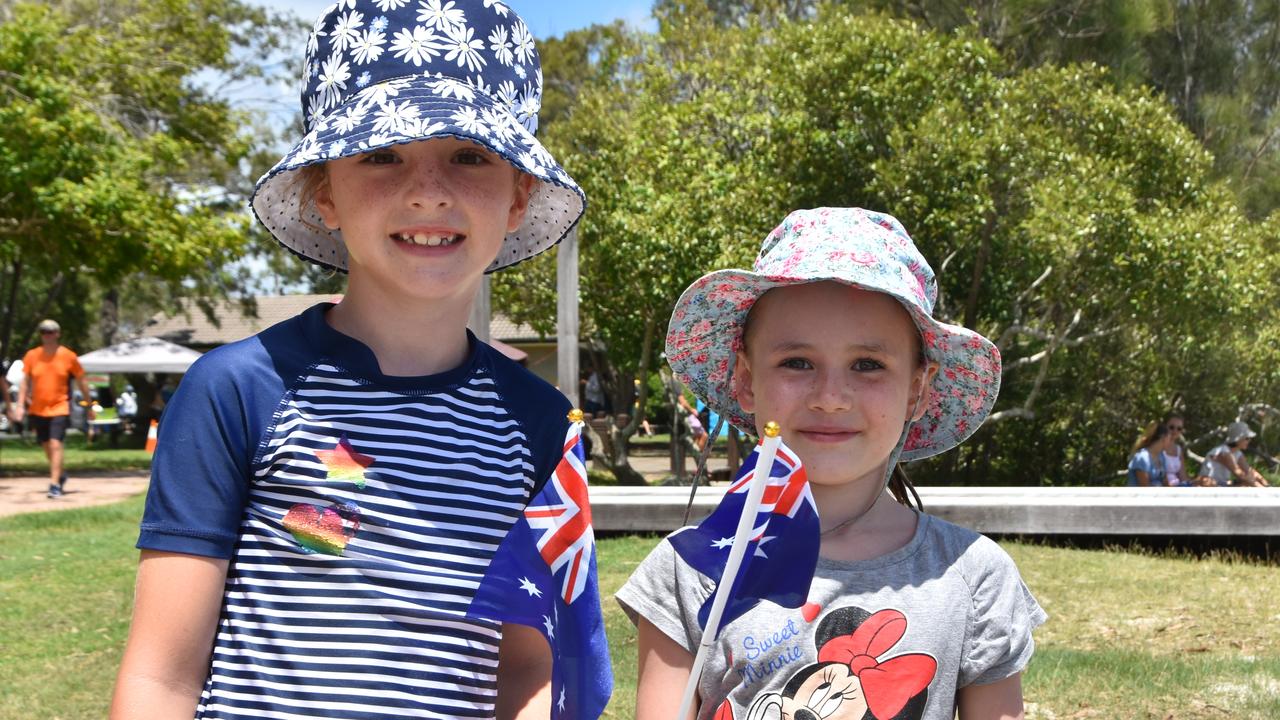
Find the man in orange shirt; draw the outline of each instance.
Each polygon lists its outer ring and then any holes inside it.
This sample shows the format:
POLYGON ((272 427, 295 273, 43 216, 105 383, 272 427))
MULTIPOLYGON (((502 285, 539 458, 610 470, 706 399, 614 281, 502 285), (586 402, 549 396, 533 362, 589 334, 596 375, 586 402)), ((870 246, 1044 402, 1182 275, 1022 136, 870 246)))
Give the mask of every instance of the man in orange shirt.
POLYGON ((89 419, 93 419, 88 385, 76 353, 60 344, 60 327, 56 321, 47 318, 38 325, 42 346, 29 350, 23 358, 23 378, 20 388, 15 414, 21 419, 24 409, 49 460, 51 482, 48 492, 50 498, 62 497, 66 478, 63 469, 63 442, 69 422, 70 409, 69 382, 72 377, 76 378, 82 395, 82 404, 86 406, 89 419))

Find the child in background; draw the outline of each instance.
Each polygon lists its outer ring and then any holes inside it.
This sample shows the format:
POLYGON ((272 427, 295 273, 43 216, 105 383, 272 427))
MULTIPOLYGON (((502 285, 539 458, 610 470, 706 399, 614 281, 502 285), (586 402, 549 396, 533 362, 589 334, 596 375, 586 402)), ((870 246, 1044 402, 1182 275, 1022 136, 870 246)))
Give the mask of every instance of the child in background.
POLYGON ((700 451, 704 450, 708 440, 708 433, 702 422, 697 410, 682 393, 678 397, 677 401, 685 416, 685 421, 696 449, 700 451))
MULTIPOLYGON (((900 224, 891 216, 858 209, 819 209, 794 212, 765 239, 753 272, 726 269, 703 277, 686 290, 676 306, 666 343, 671 368, 709 407, 745 431, 760 434, 766 421, 778 421, 785 441, 805 467, 822 523, 820 556, 806 605, 794 611, 765 601, 723 628, 699 681, 700 718, 798 718, 900 720, 978 720, 1023 717, 1020 675, 1033 653, 1032 630, 1046 619, 1008 555, 989 539, 911 508, 905 474, 893 475, 898 461, 929 457, 956 446, 977 429, 993 407, 1000 376, 1000 354, 990 342, 970 330, 937 322, 931 315, 937 289, 932 271, 900 224)), ((676 712, 702 633, 696 614, 715 586, 684 563, 665 540, 638 568, 616 597, 638 628, 639 672, 637 718, 669 720, 676 712)))
POLYGON ((1269 487, 1269 481, 1248 464, 1244 454, 1256 434, 1245 422, 1237 421, 1229 425, 1224 443, 1214 447, 1207 453, 1199 471, 1196 484, 1203 487, 1226 486, 1231 484, 1248 487, 1269 487))
POLYGON ((468 618, 467 607, 496 547, 556 466, 566 436, 568 403, 559 392, 475 338, 465 327, 482 276, 534 256, 558 242, 583 214, 583 192, 533 136, 542 93, 539 60, 526 24, 502 3, 485 0, 416 3, 346 0, 325 11, 307 43, 303 94, 306 135, 256 186, 252 204, 257 217, 288 250, 322 266, 349 272, 348 289, 339 305, 320 304, 251 338, 210 352, 193 366, 165 411, 138 547, 142 548, 133 621, 112 707, 112 718, 548 717, 551 656, 541 635, 530 628, 468 618))

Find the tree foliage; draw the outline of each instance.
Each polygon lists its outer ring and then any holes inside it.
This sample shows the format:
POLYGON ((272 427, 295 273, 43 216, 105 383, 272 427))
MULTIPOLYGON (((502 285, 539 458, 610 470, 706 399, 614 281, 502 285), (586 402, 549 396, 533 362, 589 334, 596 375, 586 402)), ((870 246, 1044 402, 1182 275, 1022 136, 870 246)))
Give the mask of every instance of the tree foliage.
POLYGON ((262 10, 234 0, 97 3, 83 0, 50 3, 0 3, 0 256, 4 271, 1 299, 6 325, 0 336, 0 354, 12 355, 10 328, 18 330, 20 342, 39 312, 62 304, 71 340, 83 339, 94 312, 70 312, 72 304, 91 305, 97 298, 67 291, 90 285, 130 302, 139 296, 214 295, 226 292, 237 280, 227 269, 245 250, 247 220, 242 211, 245 162, 255 143, 246 118, 218 96, 211 83, 261 75, 259 61, 277 45, 290 24, 262 10))
POLYGON ((834 4, 851 12, 880 12, 917 22, 924 28, 945 33, 964 32, 988 40, 1014 70, 1092 62, 1108 69, 1111 82, 1119 87, 1147 86, 1156 90, 1214 155, 1214 176, 1228 181, 1249 216, 1261 219, 1280 206, 1280 72, 1280 0, 1080 0, 1068 3, 1051 0, 984 0, 962 3, 943 0, 735 0, 657 0, 654 14, 664 23, 696 18, 698 22, 740 27, 754 22, 811 19, 826 5, 834 4))
MULTIPOLYGON (((645 335, 662 335, 675 298, 694 279, 711 268, 749 265, 763 235, 791 209, 824 205, 863 206, 892 212, 904 222, 942 278, 942 314, 1000 341, 1007 367, 997 418, 962 450, 914 469, 924 479, 993 483, 1079 482, 1100 479, 1122 464, 1132 434, 1181 395, 1193 425, 1222 422, 1242 401, 1276 395, 1276 345, 1257 346, 1254 328, 1276 326, 1276 221, 1251 224, 1228 186, 1214 180, 1214 159, 1158 94, 1116 82, 1111 71, 1087 64, 1021 69, 995 46, 968 32, 946 34, 838 7, 818 7, 808 14, 784 3, 769 3, 777 11, 718 25, 706 21, 706 4, 667 5, 659 34, 633 39, 634 62, 582 84, 570 113, 551 128, 546 140, 587 191, 591 205, 580 230, 584 326, 599 339, 626 386, 645 364, 645 335)), ((508 279, 513 288, 547 281, 548 260, 508 279)))

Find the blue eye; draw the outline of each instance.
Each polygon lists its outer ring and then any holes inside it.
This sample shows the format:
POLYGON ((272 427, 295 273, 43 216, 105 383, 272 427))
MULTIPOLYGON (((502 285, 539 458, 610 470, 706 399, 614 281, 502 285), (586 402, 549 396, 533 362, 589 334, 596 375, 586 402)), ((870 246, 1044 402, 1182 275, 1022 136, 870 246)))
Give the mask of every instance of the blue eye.
POLYGON ((869 372, 884 369, 884 365, 878 361, 870 359, 859 359, 853 363, 853 369, 860 372, 869 372))
POLYGON ((798 370, 811 369, 812 367, 811 363, 805 359, 801 358, 786 358, 779 363, 779 367, 798 370))

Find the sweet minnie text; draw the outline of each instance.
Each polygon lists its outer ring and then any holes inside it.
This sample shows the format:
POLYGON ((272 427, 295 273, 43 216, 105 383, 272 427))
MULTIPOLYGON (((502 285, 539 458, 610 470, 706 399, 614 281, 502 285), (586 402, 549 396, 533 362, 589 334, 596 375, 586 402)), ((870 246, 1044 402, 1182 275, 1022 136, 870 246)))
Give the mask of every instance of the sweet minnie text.
POLYGON ((743 638, 742 645, 744 662, 739 670, 743 685, 748 685, 762 680, 791 664, 803 660, 804 652, 799 642, 782 647, 790 641, 797 640, 802 632, 793 619, 789 619, 781 629, 763 637, 748 635, 743 638), (774 656, 764 659, 772 651, 774 656))

